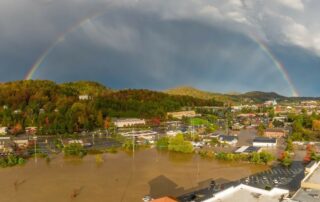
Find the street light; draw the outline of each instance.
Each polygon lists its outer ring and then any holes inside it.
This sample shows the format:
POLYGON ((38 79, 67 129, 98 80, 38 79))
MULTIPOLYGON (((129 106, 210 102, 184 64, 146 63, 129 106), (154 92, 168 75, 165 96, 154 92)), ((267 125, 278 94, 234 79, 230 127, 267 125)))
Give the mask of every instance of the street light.
POLYGON ((35 159, 35 163, 37 163, 37 159, 36 148, 37 136, 33 136, 34 142, 34 151, 35 159))

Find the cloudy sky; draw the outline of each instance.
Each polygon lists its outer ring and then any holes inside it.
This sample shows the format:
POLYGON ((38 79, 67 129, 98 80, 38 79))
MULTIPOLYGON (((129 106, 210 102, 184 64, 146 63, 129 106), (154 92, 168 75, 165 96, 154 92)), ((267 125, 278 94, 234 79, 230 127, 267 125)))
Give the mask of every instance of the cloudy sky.
POLYGON ((0 82, 24 79, 32 67, 37 67, 32 79, 48 79, 60 82, 79 80, 94 80, 113 88, 146 88, 160 90, 183 85, 191 86, 205 90, 221 92, 243 92, 255 90, 273 91, 286 95, 293 95, 295 89, 302 96, 320 96, 320 30, 320 1, 314 0, 144 0, 0 0, 0 82), (277 64, 282 64, 285 69, 280 70, 277 64))

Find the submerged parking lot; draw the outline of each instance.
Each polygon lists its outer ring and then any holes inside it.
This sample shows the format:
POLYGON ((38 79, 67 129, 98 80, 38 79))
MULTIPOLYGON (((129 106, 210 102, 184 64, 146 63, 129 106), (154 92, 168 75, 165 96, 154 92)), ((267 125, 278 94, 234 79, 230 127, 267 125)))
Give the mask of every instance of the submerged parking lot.
POLYGON ((289 190, 292 193, 296 191, 300 188, 300 183, 304 176, 304 164, 300 161, 294 161, 291 166, 287 168, 280 165, 275 166, 268 170, 260 172, 238 180, 229 182, 221 183, 215 182, 215 186, 210 186, 210 183, 208 183, 208 186, 199 190, 185 194, 177 198, 181 201, 202 201, 206 199, 211 198, 213 194, 232 186, 235 186, 239 184, 244 184, 263 189, 271 189, 276 187, 289 190))

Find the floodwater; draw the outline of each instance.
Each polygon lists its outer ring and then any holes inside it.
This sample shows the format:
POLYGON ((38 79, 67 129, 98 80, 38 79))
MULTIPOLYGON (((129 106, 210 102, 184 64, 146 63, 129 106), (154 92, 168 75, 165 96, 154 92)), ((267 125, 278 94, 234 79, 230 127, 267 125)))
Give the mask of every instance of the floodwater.
POLYGON ((159 152, 153 148, 141 151, 135 152, 134 156, 125 152, 121 152, 114 154, 103 154, 103 163, 97 163, 94 155, 87 156, 81 160, 71 159, 65 159, 62 155, 54 156, 49 163, 44 159, 38 159, 37 163, 31 159, 24 165, 11 168, 4 168, 0 169, 0 201, 3 202, 70 202, 92 202, 118 202, 122 201, 129 202, 141 202, 142 197, 149 194, 154 197, 159 197, 165 195, 177 196, 196 188, 206 187, 211 179, 217 179, 221 181, 230 180, 236 180, 254 173, 266 170, 267 166, 260 166, 244 163, 234 163, 202 159, 196 155, 189 155, 170 152, 159 152))

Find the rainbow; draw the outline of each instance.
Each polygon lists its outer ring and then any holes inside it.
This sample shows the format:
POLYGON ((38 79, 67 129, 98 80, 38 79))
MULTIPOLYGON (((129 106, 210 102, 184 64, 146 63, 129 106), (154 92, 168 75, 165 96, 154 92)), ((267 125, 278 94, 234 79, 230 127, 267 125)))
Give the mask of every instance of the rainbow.
MULTIPOLYGON (((74 31, 83 25, 91 20, 96 18, 102 15, 106 12, 104 11, 105 12, 100 12, 94 13, 94 14, 79 21, 59 35, 55 41, 45 50, 35 62, 27 73, 24 79, 27 80, 31 80, 34 75, 36 71, 47 57, 60 42, 64 41, 65 37, 70 33, 74 31)), ((288 72, 285 67, 276 57, 264 42, 256 35, 252 33, 248 35, 250 36, 250 38, 256 43, 257 43, 261 50, 270 58, 277 68, 281 74, 284 80, 286 81, 290 88, 292 97, 293 96, 298 98, 299 94, 292 81, 288 72)))
POLYGON ((253 40, 257 43, 262 51, 266 53, 266 54, 273 62, 279 71, 280 71, 283 78, 286 81, 290 88, 292 97, 293 96, 298 98, 299 94, 292 81, 288 72, 285 67, 276 57, 271 51, 265 43, 256 35, 252 33, 250 35, 253 40))
POLYGON ((59 43, 64 41, 65 37, 70 33, 71 33, 89 21, 96 18, 101 15, 105 13, 106 12, 97 12, 92 15, 83 19, 82 19, 74 24, 74 25, 70 27, 59 35, 56 40, 52 43, 50 45, 40 56, 33 64, 29 70, 24 78, 24 80, 31 80, 34 75, 36 71, 48 56, 59 43))

